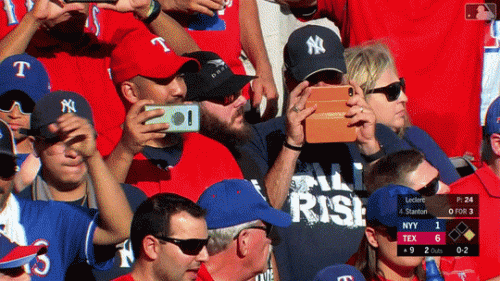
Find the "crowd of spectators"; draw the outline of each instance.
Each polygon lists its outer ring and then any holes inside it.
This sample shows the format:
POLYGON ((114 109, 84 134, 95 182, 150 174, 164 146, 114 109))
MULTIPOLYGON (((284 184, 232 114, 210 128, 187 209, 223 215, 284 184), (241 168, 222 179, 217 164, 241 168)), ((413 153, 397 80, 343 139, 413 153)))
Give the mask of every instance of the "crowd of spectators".
MULTIPOLYGON (((498 213, 500 170, 500 99, 495 100, 488 111, 481 154, 484 165, 463 179, 438 143, 422 129, 411 124, 406 104, 411 104, 405 80, 398 72, 402 50, 381 41, 367 42, 346 48, 337 34, 328 28, 309 24, 292 32, 283 50, 283 81, 287 87, 282 116, 275 116, 278 110, 276 86, 264 45, 255 0, 119 0, 114 3, 88 3, 41 0, 25 5, 19 0, 5 2, 0 24, 0 213, 0 281, 7 277, 16 280, 197 280, 201 281, 294 280, 425 280, 429 260, 438 265, 437 275, 445 280, 500 280, 500 223, 498 213), (446 200, 449 193, 479 194, 481 221, 475 243, 480 245, 479 257, 403 257, 397 255, 398 196, 411 195, 421 201, 446 200), (313 87, 333 87, 347 84, 352 90, 341 117, 355 133, 354 142, 307 143, 305 119, 318 118, 317 105, 307 105, 313 87), (258 119, 249 120, 243 109, 248 102, 254 110, 265 96, 267 107, 258 119), (239 58, 242 49, 255 67, 256 76, 246 75, 239 58), (152 121, 172 113, 160 123, 152 121), (185 130, 195 123, 198 128, 185 130), (181 123, 187 128, 175 129, 181 123)), ((349 19, 327 0, 297 2, 290 0, 277 2, 291 6, 295 14, 305 20, 326 15, 341 25, 342 35, 347 35, 349 19)), ((409 209, 443 208, 449 205, 409 204, 409 209)), ((337 128, 328 127, 317 133, 335 135, 337 128)))

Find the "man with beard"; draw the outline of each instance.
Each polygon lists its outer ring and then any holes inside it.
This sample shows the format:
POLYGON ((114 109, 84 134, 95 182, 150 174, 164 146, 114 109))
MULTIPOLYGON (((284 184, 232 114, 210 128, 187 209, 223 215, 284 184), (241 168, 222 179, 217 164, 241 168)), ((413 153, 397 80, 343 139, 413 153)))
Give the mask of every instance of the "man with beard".
POLYGON ((246 281, 267 270, 272 247, 277 241, 273 231, 273 227, 288 227, 292 221, 290 215, 271 207, 255 189, 251 183, 245 180, 234 179, 222 181, 211 186, 201 195, 197 203, 207 211, 206 220, 210 239, 207 246, 208 253, 210 257, 206 263, 200 269, 197 281, 223 280, 246 281))
POLYGON ((153 32, 164 38, 175 52, 181 54, 185 51, 195 51, 199 49, 183 28, 174 20, 161 11, 160 4, 155 0, 143 0, 137 1, 121 0, 112 5, 108 4, 66 3, 61 0, 43 0, 37 1, 25 0, 7 0, 4 4, 4 11, 0 15, 0 61, 12 55, 26 52, 40 60, 46 66, 52 85, 52 90, 67 90, 80 93, 88 100, 95 113, 95 128, 98 133, 98 149, 104 155, 109 154, 120 138, 119 126, 125 118, 125 109, 110 78, 109 69, 109 59, 111 51, 124 35, 134 30, 139 30, 145 33, 153 32))

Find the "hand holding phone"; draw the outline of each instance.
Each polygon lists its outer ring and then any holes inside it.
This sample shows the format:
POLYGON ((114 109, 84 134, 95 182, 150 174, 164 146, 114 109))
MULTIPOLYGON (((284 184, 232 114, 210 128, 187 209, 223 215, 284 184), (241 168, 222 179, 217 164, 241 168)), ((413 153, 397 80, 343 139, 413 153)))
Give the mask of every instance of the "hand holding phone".
POLYGON ((176 105, 145 105, 144 107, 145 111, 148 111, 158 109, 163 109, 165 113, 161 116, 147 120, 145 124, 149 124, 168 123, 169 127, 165 132, 170 133, 174 133, 195 132, 199 131, 200 125, 200 121, 199 104, 180 104, 176 105))
POLYGON ((347 100, 354 95, 354 90, 352 86, 347 85, 320 87, 310 87, 311 94, 306 103, 306 108, 317 105, 316 111, 305 120, 305 134, 306 142, 311 143, 352 142, 356 140, 356 127, 348 127, 349 118, 345 117, 350 108, 347 104, 347 100))

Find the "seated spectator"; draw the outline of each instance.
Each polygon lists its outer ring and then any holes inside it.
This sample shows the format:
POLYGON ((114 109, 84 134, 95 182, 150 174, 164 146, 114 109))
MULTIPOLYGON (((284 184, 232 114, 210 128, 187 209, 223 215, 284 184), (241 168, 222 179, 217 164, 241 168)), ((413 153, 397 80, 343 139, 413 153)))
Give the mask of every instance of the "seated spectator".
POLYGON ((481 155, 483 163, 482 167, 470 175, 461 179, 450 186, 450 192, 454 194, 479 194, 479 209, 481 210, 479 216, 479 239, 480 255, 476 259, 479 269, 481 280, 486 280, 491 279, 500 275, 500 218, 498 215, 500 211, 500 126, 498 122, 500 115, 500 98, 496 98, 488 109, 486 117, 485 127, 483 131, 483 141, 481 155))
POLYGON ((371 193, 381 187, 391 183, 407 186, 417 191, 423 196, 431 196, 437 194, 446 194, 450 191, 449 186, 441 181, 439 171, 426 161, 425 156, 420 151, 412 149, 413 150, 403 150, 384 156, 373 165, 369 167, 364 179, 367 190, 371 193))
POLYGON ((34 58, 26 54, 21 54, 9 57, 0 63, 0 106, 0 118, 8 124, 14 135, 18 155, 17 164, 20 168, 15 179, 15 191, 19 192, 32 182, 41 165, 33 154, 33 139, 26 135, 21 133, 21 129, 29 129, 30 123, 30 115, 36 102, 46 94, 50 92, 50 85, 48 75, 43 64, 34 58))
POLYGON ((331 29, 318 26, 308 26, 297 29, 290 36, 284 51, 286 85, 290 91, 286 117, 282 117, 254 125, 254 136, 246 146, 253 151, 257 167, 263 171, 265 184, 261 186, 271 205, 292 215, 292 225, 285 229, 277 229, 283 242, 275 248, 274 252, 281 281, 296 280, 312 280, 318 271, 334 263, 345 263, 356 250, 363 235, 364 227, 362 201, 359 194, 365 193, 363 182, 363 166, 367 165, 384 155, 384 151, 388 153, 399 150, 400 141, 392 131, 385 127, 375 128, 375 116, 370 107, 363 98, 360 88, 355 86, 356 94, 346 103, 350 108, 346 115, 351 125, 356 127, 357 137, 356 142, 312 144, 305 143, 303 120, 314 111, 314 107, 305 109, 305 105, 310 93, 308 85, 322 86, 340 84, 346 69, 343 54, 343 48, 338 37, 331 29), (321 52, 309 52, 308 41, 315 40, 323 42, 321 52), (376 131, 385 137, 380 144, 375 136, 376 131))
POLYGON ((77 92, 87 99, 95 112, 95 128, 98 133, 98 148, 104 156, 109 154, 120 138, 120 131, 116 130, 125 119, 125 109, 114 87, 109 75, 109 57, 114 46, 120 42, 123 35, 136 30, 146 33, 153 32, 164 38, 172 49, 180 54, 200 50, 195 42, 177 22, 161 11, 159 2, 152 0, 144 0, 140 1, 122 0, 112 4, 78 3, 55 2, 48 0, 33 1, 28 3, 24 0, 11 0, 4 12, 0 13, 0 61, 12 55, 26 52, 40 60, 48 70, 53 90, 61 90, 77 92))
MULTIPOLYGON (((116 181, 111 177, 100 177, 101 171, 93 170, 82 154, 67 147, 60 139, 49 133, 44 128, 45 124, 57 123, 58 118, 72 111, 74 115, 74 130, 93 131, 94 120, 90 106, 83 97, 75 93, 57 91, 44 97, 36 103, 32 116, 30 133, 35 139, 34 144, 35 152, 41 163, 41 169, 31 185, 23 190, 18 196, 27 200, 60 201, 94 210, 89 211, 93 214, 98 210, 96 191, 100 188, 94 185, 106 185, 110 181, 116 181)), ((124 183, 122 187, 133 212, 147 197, 140 189, 124 183)), ((125 261, 121 262, 121 256, 118 252, 114 269, 121 273, 128 268, 125 261)), ((87 272, 91 268, 72 269, 71 272, 81 277, 83 272, 87 272)), ((100 271, 94 271, 99 275, 105 274, 100 271)), ((122 274, 115 273, 115 277, 122 274)), ((112 272, 107 271, 108 276, 112 272)))
POLYGON ((366 101, 371 107, 375 114, 377 122, 386 125, 399 135, 409 148, 413 148, 422 152, 426 157, 427 161, 439 170, 443 183, 450 184, 460 178, 460 176, 446 155, 430 136, 426 132, 415 126, 411 126, 406 108, 408 99, 405 93, 405 79, 399 77, 397 71, 394 59, 388 48, 384 45, 380 43, 377 43, 346 49, 345 53, 348 75, 348 79, 354 81, 359 84, 364 93, 366 101))
POLYGON ((196 60, 175 55, 159 38, 152 36, 143 36, 138 33, 129 33, 113 51, 111 61, 111 73, 115 84, 128 110, 127 117, 123 127, 122 138, 107 160, 108 165, 119 182, 126 182, 137 186, 149 196, 161 192, 172 192, 196 201, 206 187, 224 179, 242 177, 240 169, 229 151, 219 143, 197 133, 167 133, 168 124, 144 124, 146 120, 160 116, 164 113, 162 109, 151 111, 143 111, 143 107, 150 104, 165 105, 179 105, 185 101, 186 87, 182 74, 191 71, 197 71, 199 66, 196 60))
POLYGON ((207 247, 210 257, 200 271, 198 280, 221 280, 246 281, 267 270, 271 253, 271 246, 273 237, 273 226, 282 227, 288 227, 292 221, 290 215, 270 207, 249 181, 236 179, 222 181, 211 186, 199 197, 198 204, 207 211, 206 219, 210 240, 207 247))
POLYGON ((0 233, 0 280, 25 281, 31 279, 26 271, 24 266, 33 260, 34 258, 47 252, 47 245, 27 246, 20 246, 16 243, 11 241, 6 237, 0 233))
POLYGON ((140 205, 133 217, 130 237, 136 262, 131 273, 115 279, 115 281, 152 280, 172 281, 195 280, 204 262, 208 261, 208 255, 206 246, 209 240, 205 218, 205 211, 189 199, 170 193, 161 193, 152 196, 140 205))
POLYGON ((333 265, 326 268, 320 271, 312 281, 340 281, 338 280, 366 281, 362 273, 358 271, 355 267, 348 265, 342 264, 337 265, 333 265))
MULTIPOLYGON (((439 174, 437 170, 425 160, 425 156, 420 152, 416 150, 404 150, 384 156, 370 167, 365 179, 365 183, 370 193, 374 192, 378 189, 389 184, 394 184, 406 186, 416 191, 426 198, 426 205, 427 209, 430 213, 443 214, 443 208, 446 208, 449 199, 443 195, 449 193, 450 189, 447 185, 439 181, 439 174), (441 194, 441 196, 433 196, 437 194, 441 194)), ((445 280, 458 280, 462 279, 469 280, 479 280, 478 269, 473 257, 461 257, 445 256, 441 257, 434 257, 439 272, 445 280)))
MULTIPOLYGON (((103 184, 96 184, 97 203, 99 207, 99 214, 93 217, 80 208, 59 202, 36 202, 19 199, 11 193, 13 186, 13 178, 17 169, 15 147, 12 133, 5 122, 0 120, 0 160, 2 167, 0 177, 0 224, 4 226, 0 233, 19 245, 24 246, 50 245, 47 253, 35 261, 31 261, 28 267, 29 273, 33 280, 64 280, 67 269, 73 264, 85 262, 99 269, 106 269, 111 263, 107 256, 100 256, 96 254, 94 245, 113 245, 124 241, 129 235, 130 225, 132 214, 124 193, 119 185, 115 182, 95 146, 95 133, 88 124, 86 125, 73 114, 65 114, 57 119, 55 123, 44 124, 42 131, 53 134, 63 141, 64 149, 72 150, 77 154, 81 154, 91 171, 97 171, 95 181, 103 184)), ((67 167, 74 170, 79 168, 67 167)))
MULTIPOLYGON (((383 280, 404 280, 421 281, 425 280, 425 271, 422 267, 424 257, 402 256, 397 256, 397 227, 400 222, 401 218, 398 213, 398 196, 403 195, 421 197, 420 194, 409 188, 404 186, 394 185, 388 185, 375 191, 368 199, 366 214, 366 226, 365 233, 355 257, 355 267, 362 272, 366 279, 370 281, 383 280)), ((405 208, 425 210, 425 205, 422 203, 406 203, 405 208)))

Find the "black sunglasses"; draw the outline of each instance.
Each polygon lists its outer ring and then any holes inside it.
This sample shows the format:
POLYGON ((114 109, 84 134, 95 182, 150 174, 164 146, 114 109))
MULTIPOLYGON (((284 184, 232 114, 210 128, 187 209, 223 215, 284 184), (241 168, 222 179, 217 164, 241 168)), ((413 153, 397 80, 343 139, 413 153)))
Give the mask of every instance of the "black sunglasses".
POLYGON ((6 180, 11 178, 15 175, 18 170, 18 165, 17 167, 16 159, 9 155, 4 154, 0 154, 0 163, 2 163, 2 167, 0 170, 0 178, 6 180))
POLYGON ((405 92, 406 91, 406 87, 404 78, 400 78, 399 82, 392 83, 384 87, 378 88, 376 88, 368 92, 368 94, 375 93, 381 93, 385 94, 386 98, 387 98, 388 102, 396 101, 399 97, 401 93, 401 91, 405 92))
POLYGON ((251 226, 243 229, 239 231, 237 235, 232 239, 234 239, 238 238, 240 234, 243 230, 250 229, 260 229, 265 231, 267 239, 268 237, 269 239, 271 234, 273 227, 274 226, 266 222, 264 222, 265 226, 251 226))
POLYGON ((240 97, 242 93, 241 91, 238 91, 228 96, 217 98, 211 99, 208 101, 215 103, 225 106, 226 106, 232 103, 240 97))
POLYGON ((167 237, 155 236, 155 237, 161 241, 165 242, 169 242, 174 244, 179 247, 184 254, 189 255, 198 255, 205 246, 207 245, 210 238, 204 239, 188 239, 184 240, 180 239, 176 239, 167 237))
POLYGON ((325 70, 311 75, 304 80, 308 81, 310 86, 312 86, 318 84, 319 82, 323 82, 327 84, 333 85, 337 85, 342 83, 342 73, 338 71, 332 70, 325 70))
POLYGON ((0 96, 0 112, 8 113, 8 112, 12 111, 15 105, 18 105, 20 110, 22 114, 30 114, 34 111, 35 102, 28 96, 24 92, 18 91, 10 91, 0 96))
POLYGON ((382 232, 386 234, 387 239, 391 242, 397 241, 397 227, 390 227, 381 225, 377 228, 376 229, 380 232, 382 232))
POLYGON ((439 174, 426 185, 422 188, 416 191, 423 196, 427 196, 427 197, 431 196, 436 195, 439 190, 439 182, 440 178, 439 174))

